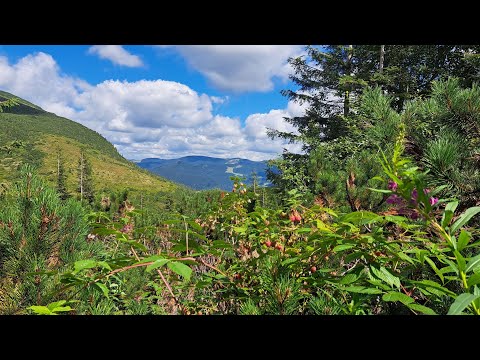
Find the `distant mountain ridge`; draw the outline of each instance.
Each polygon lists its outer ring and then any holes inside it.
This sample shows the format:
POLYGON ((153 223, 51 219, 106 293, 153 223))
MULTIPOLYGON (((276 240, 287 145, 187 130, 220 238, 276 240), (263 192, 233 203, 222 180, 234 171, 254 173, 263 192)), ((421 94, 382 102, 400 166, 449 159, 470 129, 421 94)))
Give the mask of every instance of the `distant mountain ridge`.
POLYGON ((174 159, 147 158, 137 162, 137 165, 174 182, 182 184, 197 190, 211 189, 218 188, 224 190, 231 190, 232 186, 231 176, 237 176, 245 178, 245 183, 249 184, 253 184, 253 173, 257 178, 257 184, 261 186, 269 186, 270 184, 266 177, 267 161, 254 161, 246 159, 236 158, 231 158, 227 159, 204 156, 188 156, 174 159))

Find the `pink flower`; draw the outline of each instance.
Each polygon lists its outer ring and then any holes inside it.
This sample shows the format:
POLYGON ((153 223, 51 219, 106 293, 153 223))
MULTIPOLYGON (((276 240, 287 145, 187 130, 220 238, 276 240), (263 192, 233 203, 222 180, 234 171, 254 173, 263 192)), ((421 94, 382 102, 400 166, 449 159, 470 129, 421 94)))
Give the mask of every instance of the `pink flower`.
POLYGON ((430 200, 430 205, 434 206, 434 205, 438 203, 439 199, 434 197, 431 197, 430 200))
POLYGON ((133 231, 133 224, 126 224, 120 231, 123 233, 129 233, 133 231))
POLYGON ((396 191, 398 186, 399 185, 395 182, 391 180, 389 180, 388 183, 388 189, 394 191, 396 191))

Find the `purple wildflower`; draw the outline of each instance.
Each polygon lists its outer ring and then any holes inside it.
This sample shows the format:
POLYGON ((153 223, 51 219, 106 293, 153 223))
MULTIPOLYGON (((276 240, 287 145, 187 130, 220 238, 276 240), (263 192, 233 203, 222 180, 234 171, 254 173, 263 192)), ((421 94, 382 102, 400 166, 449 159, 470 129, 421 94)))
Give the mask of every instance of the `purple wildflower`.
POLYGON ((416 200, 418 196, 418 193, 416 189, 413 189, 412 194, 412 200, 416 200))
POLYGON ((439 199, 434 197, 431 197, 430 200, 430 205, 434 206, 434 205, 438 203, 439 199))
POLYGON ((426 188, 422 191, 424 191, 424 194, 426 194, 430 193, 430 189, 426 188))
POLYGON ((394 191, 396 191, 398 186, 399 185, 395 182, 391 180, 389 180, 388 183, 388 189, 394 191))
POLYGON ((395 194, 393 194, 386 199, 386 203, 391 204, 397 204, 397 205, 402 203, 402 198, 395 194))
POLYGON ((414 212, 413 210, 410 214, 410 218, 413 220, 417 220, 419 217, 419 216, 418 212, 414 210, 414 212))

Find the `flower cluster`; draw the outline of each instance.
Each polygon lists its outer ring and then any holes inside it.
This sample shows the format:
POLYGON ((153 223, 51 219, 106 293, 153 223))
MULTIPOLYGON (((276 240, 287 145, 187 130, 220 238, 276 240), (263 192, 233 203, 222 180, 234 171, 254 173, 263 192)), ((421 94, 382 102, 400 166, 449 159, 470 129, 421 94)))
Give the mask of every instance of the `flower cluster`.
POLYGON ((122 229, 121 228, 120 232, 128 234, 131 234, 133 231, 133 224, 127 224, 125 225, 124 225, 122 229))
MULTIPOLYGON (((408 202, 403 198, 394 193, 386 199, 386 203, 396 206, 399 215, 407 216, 413 220, 417 220, 419 216, 418 212, 415 208, 417 207, 418 193, 417 189, 413 189, 411 193, 410 201, 408 202)), ((390 191, 396 192, 398 185, 395 181, 389 180, 387 186, 390 191)), ((438 198, 430 197, 429 200, 430 205, 433 206, 438 203, 438 198)), ((430 194, 430 189, 423 189, 425 195, 430 194)))

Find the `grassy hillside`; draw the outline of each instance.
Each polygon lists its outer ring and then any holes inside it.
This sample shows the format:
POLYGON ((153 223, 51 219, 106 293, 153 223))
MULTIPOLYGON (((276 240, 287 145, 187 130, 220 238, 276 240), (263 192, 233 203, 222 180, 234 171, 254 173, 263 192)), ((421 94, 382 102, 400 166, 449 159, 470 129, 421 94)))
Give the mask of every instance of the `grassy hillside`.
POLYGON ((134 189, 144 192, 172 191, 179 186, 165 179, 150 173, 122 157, 113 145, 98 133, 78 123, 45 111, 37 106, 0 90, 0 101, 14 97, 19 104, 0 113, 0 183, 10 183, 17 177, 17 170, 22 163, 31 163, 39 169, 39 173, 52 183, 56 182, 57 154, 60 153, 64 160, 64 165, 67 175, 67 188, 69 192, 74 193, 76 188, 76 171, 80 150, 84 149, 93 167, 94 186, 96 190, 107 189, 113 190, 134 189))

